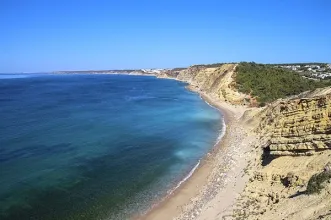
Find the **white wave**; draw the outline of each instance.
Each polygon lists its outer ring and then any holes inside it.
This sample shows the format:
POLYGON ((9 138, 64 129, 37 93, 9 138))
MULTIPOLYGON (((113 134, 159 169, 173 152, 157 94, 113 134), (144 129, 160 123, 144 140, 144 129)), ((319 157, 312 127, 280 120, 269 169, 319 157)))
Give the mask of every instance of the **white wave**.
POLYGON ((176 189, 177 189, 185 182, 191 177, 200 164, 200 159, 197 164, 192 168, 188 175, 183 178, 174 188, 169 191, 168 190, 168 195, 172 194, 176 189))
MULTIPOLYGON (((217 139, 217 141, 215 145, 219 143, 225 134, 226 130, 226 126, 224 116, 222 118, 222 126, 221 131, 217 139)), ((217 110, 222 113, 222 111, 218 108, 209 103, 207 100, 203 99, 203 98, 200 94, 200 98, 211 107, 217 110)))
MULTIPOLYGON (((200 159, 198 162, 189 173, 184 179, 179 182, 175 188, 170 191, 170 194, 178 188, 183 183, 193 175, 193 174, 200 164, 200 159)), ((220 133, 217 139, 217 141, 215 145, 214 144, 214 148, 221 140, 224 136, 226 131, 226 126, 224 118, 222 118, 222 128, 220 133)))
POLYGON ((224 136, 226 132, 226 126, 224 116, 222 119, 222 127, 219 135, 217 139, 217 141, 215 145, 219 143, 224 136))
MULTIPOLYGON (((169 194, 173 193, 177 188, 191 177, 200 164, 200 159, 198 162, 184 179, 179 182, 176 187, 175 187, 171 190, 170 190, 169 194)), ((221 141, 224 136, 226 132, 226 126, 224 117, 222 117, 222 129, 221 127, 220 132, 216 142, 214 146, 212 147, 214 147, 221 141)), ((205 100, 200 96, 200 98, 206 102, 207 104, 213 108, 217 109, 218 111, 222 111, 221 110, 212 105, 205 100)), ((181 157, 185 156, 183 151, 180 151, 176 153, 176 156, 181 157)))
MULTIPOLYGON (((150 209, 145 210, 144 214, 148 213, 151 210, 156 207, 163 201, 173 194, 175 190, 176 190, 191 177, 199 166, 201 161, 200 159, 198 162, 191 170, 176 186, 171 189, 167 191, 167 195, 157 202, 153 204, 148 208, 150 209)), ((222 127, 220 133, 214 146, 212 147, 215 147, 221 140, 224 136, 226 131, 226 126, 224 117, 222 117, 222 127)), ((182 156, 183 152, 178 152, 177 151, 176 156, 182 156)), ((212 107, 218 109, 216 110, 220 111, 219 109, 213 106, 206 101, 206 103, 212 107)))

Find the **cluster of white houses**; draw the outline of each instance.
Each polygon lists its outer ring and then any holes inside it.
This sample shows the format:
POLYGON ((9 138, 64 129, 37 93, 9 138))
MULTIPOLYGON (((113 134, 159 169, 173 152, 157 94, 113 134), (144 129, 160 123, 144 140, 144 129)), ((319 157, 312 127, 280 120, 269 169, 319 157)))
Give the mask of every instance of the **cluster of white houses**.
POLYGON ((277 67, 289 69, 300 73, 301 72, 310 72, 312 76, 323 79, 327 77, 331 77, 331 64, 327 64, 322 66, 314 64, 308 65, 304 65, 281 65, 277 66, 277 67))

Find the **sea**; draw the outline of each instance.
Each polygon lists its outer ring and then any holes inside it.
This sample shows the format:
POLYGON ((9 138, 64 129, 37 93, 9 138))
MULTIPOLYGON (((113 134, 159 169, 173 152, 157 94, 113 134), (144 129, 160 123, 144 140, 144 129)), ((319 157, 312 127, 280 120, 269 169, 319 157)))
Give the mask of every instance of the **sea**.
POLYGON ((212 149, 224 129, 222 114, 199 97, 199 95, 185 89, 186 83, 168 79, 160 79, 150 76, 115 75, 103 74, 0 74, 0 220, 80 220, 127 219, 138 214, 142 214, 163 198, 173 191, 192 174, 202 158, 212 149))

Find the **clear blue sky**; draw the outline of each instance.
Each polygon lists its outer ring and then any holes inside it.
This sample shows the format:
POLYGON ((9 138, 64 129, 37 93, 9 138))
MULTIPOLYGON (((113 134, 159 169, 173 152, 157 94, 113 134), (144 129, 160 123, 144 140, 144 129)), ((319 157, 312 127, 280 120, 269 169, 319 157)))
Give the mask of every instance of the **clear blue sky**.
POLYGON ((259 0, 226 1, 218 0, 213 1, 207 0, 200 1, 192 0, 110 0, 106 1, 62 0, 0 0, 0 7, 0 72, 28 72, 62 70, 111 69, 136 68, 158 68, 185 67, 193 64, 204 63, 250 61, 267 63, 290 62, 331 62, 331 0, 325 0, 259 0))

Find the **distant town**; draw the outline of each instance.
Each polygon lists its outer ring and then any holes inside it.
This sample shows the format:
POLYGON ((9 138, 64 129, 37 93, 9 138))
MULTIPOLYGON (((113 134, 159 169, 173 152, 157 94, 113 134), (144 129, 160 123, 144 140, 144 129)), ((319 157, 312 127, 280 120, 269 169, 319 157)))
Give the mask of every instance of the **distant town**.
POLYGON ((274 65, 275 67, 288 69, 296 72, 306 77, 316 79, 331 79, 331 64, 321 63, 314 63, 308 64, 302 63, 304 64, 280 64, 274 65))

